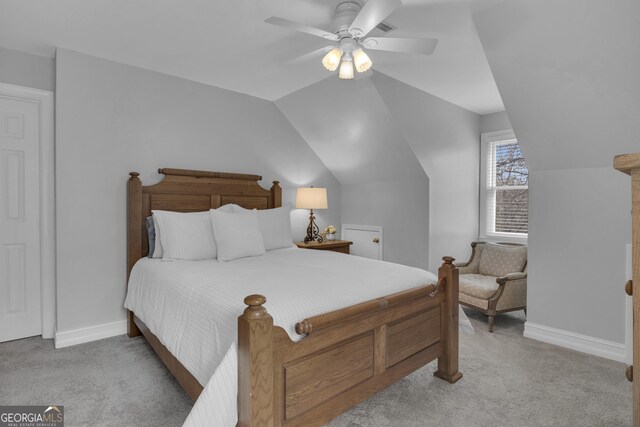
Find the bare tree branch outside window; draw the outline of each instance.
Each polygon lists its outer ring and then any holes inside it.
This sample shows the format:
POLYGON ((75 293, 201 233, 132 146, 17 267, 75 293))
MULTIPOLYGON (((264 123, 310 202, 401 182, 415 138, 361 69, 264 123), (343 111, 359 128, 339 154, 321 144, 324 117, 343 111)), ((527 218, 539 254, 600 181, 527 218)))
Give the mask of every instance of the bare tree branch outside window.
POLYGON ((496 189, 495 218, 495 232, 514 233, 528 233, 528 170, 518 143, 495 144, 495 185, 496 189))

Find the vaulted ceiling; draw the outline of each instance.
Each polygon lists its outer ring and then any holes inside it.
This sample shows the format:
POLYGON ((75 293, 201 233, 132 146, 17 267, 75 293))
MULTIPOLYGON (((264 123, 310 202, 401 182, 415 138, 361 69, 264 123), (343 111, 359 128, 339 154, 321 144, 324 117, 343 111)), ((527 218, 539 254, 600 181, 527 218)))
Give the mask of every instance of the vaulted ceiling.
MULTIPOLYGON (((295 65, 284 65, 288 60, 326 45, 326 41, 316 37, 279 28, 263 23, 265 18, 275 15, 329 30, 334 10, 341 0, 239 0, 227 1, 193 0, 176 1, 164 0, 32 0, 28 1, 0 0, 0 46, 50 57, 54 55, 56 46, 252 95, 269 100, 276 100, 326 78, 337 78, 322 67, 318 59, 295 65)), ((371 53, 374 69, 412 86, 479 114, 486 114, 504 109, 471 17, 476 13, 502 0, 404 0, 403 5, 384 21, 398 28, 389 35, 396 37, 432 37, 441 40, 433 56, 401 54, 376 51, 371 53)))
POLYGON ((510 0, 475 15, 474 19, 487 56, 530 170, 548 170, 599 167, 610 167, 613 155, 638 151, 640 130, 640 86, 638 78, 640 74, 640 2, 636 0, 599 1, 567 0, 560 2, 553 0, 510 0))

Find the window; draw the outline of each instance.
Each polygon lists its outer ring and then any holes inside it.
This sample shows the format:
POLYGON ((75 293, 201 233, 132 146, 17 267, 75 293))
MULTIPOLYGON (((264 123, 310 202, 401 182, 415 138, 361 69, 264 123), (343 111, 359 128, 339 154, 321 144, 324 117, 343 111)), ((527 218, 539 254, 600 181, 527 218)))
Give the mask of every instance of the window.
POLYGON ((528 230, 528 170, 517 140, 512 130, 482 134, 481 196, 480 219, 480 236, 488 240, 526 241, 528 230))

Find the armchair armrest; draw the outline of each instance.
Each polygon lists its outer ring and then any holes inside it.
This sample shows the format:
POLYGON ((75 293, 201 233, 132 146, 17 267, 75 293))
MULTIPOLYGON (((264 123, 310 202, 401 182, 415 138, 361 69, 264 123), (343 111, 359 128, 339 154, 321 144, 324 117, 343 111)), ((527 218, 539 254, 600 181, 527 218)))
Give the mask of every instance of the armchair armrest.
POLYGON ((476 248, 479 242, 472 242, 471 244, 472 252, 470 257, 467 262, 459 263, 454 263, 459 270, 459 274, 464 274, 477 273, 478 266, 478 262, 474 262, 477 255, 476 248))
POLYGON ((527 277, 527 273, 521 272, 517 272, 519 273, 510 273, 504 276, 500 277, 496 279, 496 282, 501 285, 505 285, 507 282, 512 281, 524 279, 528 278, 527 277))

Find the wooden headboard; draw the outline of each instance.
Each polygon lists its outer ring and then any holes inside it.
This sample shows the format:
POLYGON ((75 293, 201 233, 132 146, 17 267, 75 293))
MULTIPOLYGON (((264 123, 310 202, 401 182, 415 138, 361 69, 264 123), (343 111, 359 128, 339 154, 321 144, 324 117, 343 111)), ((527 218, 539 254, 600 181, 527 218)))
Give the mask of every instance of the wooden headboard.
POLYGON ((127 225, 127 279, 134 264, 140 259, 148 254, 148 242, 145 222, 152 210, 163 210, 185 212, 207 211, 231 203, 247 208, 267 209, 282 206, 280 181, 274 181, 270 190, 265 189, 257 183, 263 178, 258 175, 239 174, 177 169, 161 168, 158 172, 166 177, 160 182, 150 186, 143 186, 137 172, 131 172, 128 182, 127 225))

